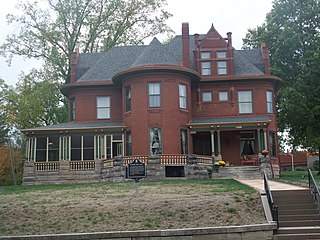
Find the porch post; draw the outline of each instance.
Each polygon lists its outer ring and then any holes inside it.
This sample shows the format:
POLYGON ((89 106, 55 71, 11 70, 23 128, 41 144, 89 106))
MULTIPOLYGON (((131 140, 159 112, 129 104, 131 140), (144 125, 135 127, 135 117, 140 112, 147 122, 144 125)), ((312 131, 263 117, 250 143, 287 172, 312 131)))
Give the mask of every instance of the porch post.
POLYGON ((221 143, 220 134, 220 130, 217 130, 217 141, 218 147, 217 145, 218 149, 218 157, 222 158, 221 157, 221 143))
POLYGON ((263 129, 264 139, 264 149, 267 149, 267 134, 266 129, 263 129))
POLYGON ((211 143, 212 153, 212 157, 216 156, 215 155, 214 144, 215 146, 214 141, 214 130, 209 131, 211 132, 211 143))
POLYGON ((260 132, 261 134, 261 129, 257 129, 257 133, 258 145, 258 152, 260 153, 262 149, 261 148, 262 144, 261 143, 261 137, 260 132))

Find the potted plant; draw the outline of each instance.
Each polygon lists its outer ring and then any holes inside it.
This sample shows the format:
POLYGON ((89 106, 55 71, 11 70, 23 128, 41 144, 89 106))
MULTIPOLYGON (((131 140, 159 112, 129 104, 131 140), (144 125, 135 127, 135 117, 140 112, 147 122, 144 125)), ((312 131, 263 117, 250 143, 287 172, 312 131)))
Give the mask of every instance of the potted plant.
POLYGON ((213 170, 212 168, 207 168, 208 176, 210 180, 212 178, 213 170))

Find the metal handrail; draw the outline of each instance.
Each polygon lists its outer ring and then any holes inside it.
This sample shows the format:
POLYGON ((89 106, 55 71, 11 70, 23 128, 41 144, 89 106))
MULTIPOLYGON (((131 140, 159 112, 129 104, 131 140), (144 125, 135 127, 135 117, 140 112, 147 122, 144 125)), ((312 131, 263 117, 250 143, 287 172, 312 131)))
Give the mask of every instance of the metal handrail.
POLYGON ((319 209, 320 205, 320 194, 319 189, 317 185, 313 175, 310 169, 308 169, 308 176, 309 184, 309 188, 314 197, 314 199, 319 209))
POLYGON ((268 179, 265 171, 263 171, 264 187, 265 192, 267 197, 269 206, 271 213, 273 221, 275 221, 277 224, 277 228, 279 227, 278 214, 278 206, 274 203, 272 195, 268 181, 268 179))

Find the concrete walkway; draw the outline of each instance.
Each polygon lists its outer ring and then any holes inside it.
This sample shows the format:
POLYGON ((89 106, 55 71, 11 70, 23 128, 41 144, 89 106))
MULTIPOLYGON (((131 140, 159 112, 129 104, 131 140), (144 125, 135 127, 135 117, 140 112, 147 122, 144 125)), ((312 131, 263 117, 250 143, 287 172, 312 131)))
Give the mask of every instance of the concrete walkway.
MULTIPOLYGON (((305 189, 307 188, 293 185, 269 180, 269 185, 271 190, 298 190, 305 189)), ((252 179, 248 180, 242 179, 238 179, 238 181, 244 184, 252 187, 260 191, 264 190, 264 186, 263 179, 252 179)))

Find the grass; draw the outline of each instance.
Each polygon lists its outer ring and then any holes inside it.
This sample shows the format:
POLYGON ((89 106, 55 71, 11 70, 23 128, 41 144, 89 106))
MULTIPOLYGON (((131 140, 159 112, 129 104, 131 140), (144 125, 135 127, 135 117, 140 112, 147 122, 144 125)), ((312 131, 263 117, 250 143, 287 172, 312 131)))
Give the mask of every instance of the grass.
POLYGON ((174 180, 150 181, 141 181, 139 197, 135 195, 135 182, 117 183, 82 184, 60 185, 23 186, 6 186, 0 187, 0 235, 42 234, 76 232, 117 231, 147 229, 165 229, 249 224, 258 223, 265 223, 259 192, 234 180, 227 179, 201 180, 174 180))
MULTIPOLYGON (((308 173, 305 169, 304 171, 283 171, 282 173, 282 177, 280 178, 271 179, 273 180, 286 183, 294 184, 299 186, 308 187, 308 173)), ((320 184, 320 175, 317 175, 318 172, 316 171, 312 171, 312 173, 316 181, 319 187, 320 184)))

